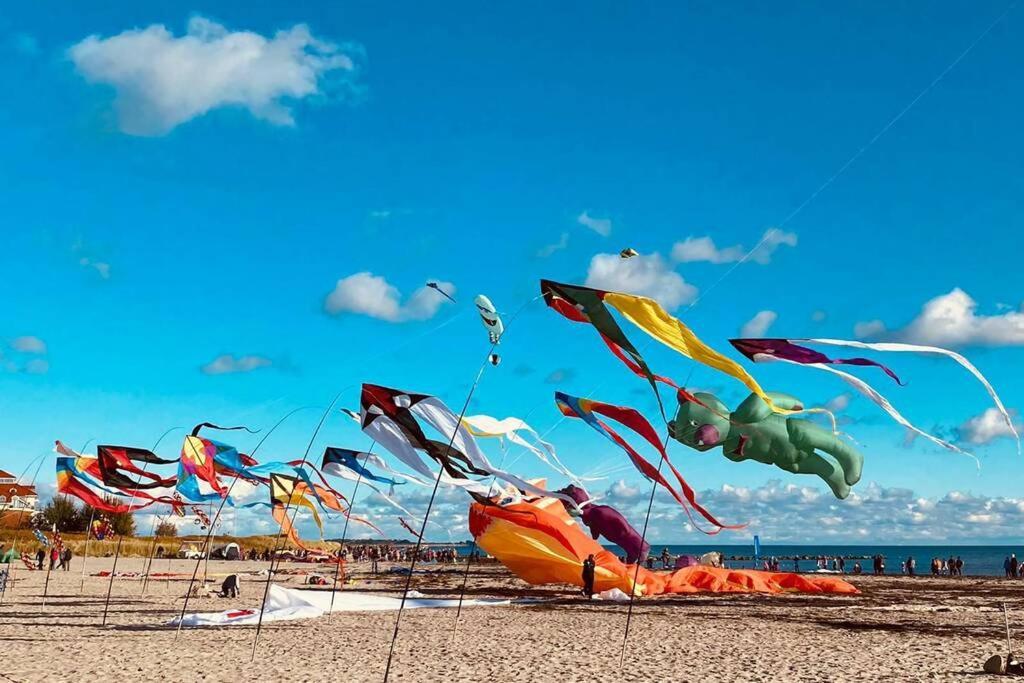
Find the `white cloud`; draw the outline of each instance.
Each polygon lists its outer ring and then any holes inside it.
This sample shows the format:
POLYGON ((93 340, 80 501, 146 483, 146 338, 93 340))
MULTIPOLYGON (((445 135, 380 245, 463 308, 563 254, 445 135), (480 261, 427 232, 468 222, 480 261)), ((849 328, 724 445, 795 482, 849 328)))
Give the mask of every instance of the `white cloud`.
POLYGON ((762 310, 740 328, 740 337, 752 337, 756 338, 763 337, 770 327, 777 320, 777 313, 769 310, 762 310))
POLYGON ((824 322, 827 318, 827 312, 821 310, 817 310, 812 313, 811 318, 813 322, 824 322))
POLYGON ((586 286, 640 295, 655 299, 666 308, 670 310, 695 299, 698 291, 696 287, 686 282, 678 273, 674 272, 666 261, 659 254, 639 255, 625 260, 617 254, 597 254, 592 259, 587 273, 586 286))
POLYGON ((886 325, 880 320, 876 319, 871 321, 857 322, 854 326, 854 334, 858 339, 862 339, 876 337, 882 334, 886 331, 886 325))
POLYGON ((162 23, 129 30, 105 39, 95 34, 70 47, 68 55, 86 81, 112 86, 116 94, 115 106, 121 131, 134 135, 163 135, 181 124, 219 107, 242 107, 256 117, 278 125, 292 125, 294 121, 289 103, 322 93, 324 77, 333 72, 353 72, 354 59, 337 45, 315 38, 306 25, 299 24, 268 37, 249 31, 230 31, 225 27, 201 16, 191 18, 185 35, 176 38, 162 23))
MULTIPOLYGON (((960 438, 965 442, 976 445, 982 445, 987 444, 998 438, 1006 437, 1013 438, 1014 436, 1009 426, 997 408, 992 407, 964 422, 959 428, 960 438)), ((1024 431, 1024 425, 1018 419, 1012 419, 1018 432, 1024 431)), ((1011 411, 1011 418, 1015 418, 1015 413, 1011 411)))
MULTIPOLYGON (((434 316, 447 299, 434 289, 424 286, 416 290, 403 305, 401 301, 401 293, 383 277, 364 271, 338 280, 335 287, 326 297, 323 304, 325 312, 335 315, 347 312, 365 315, 390 322, 398 322, 410 320, 425 320, 434 316)), ((444 281, 437 281, 438 286, 452 296, 456 290, 454 284, 444 281)))
POLYGON ((731 263, 747 260, 763 265, 769 264, 775 251, 782 245, 796 247, 798 240, 796 233, 787 232, 771 227, 763 234, 761 242, 754 248, 746 258, 747 251, 741 244, 719 249, 710 236, 698 237, 689 237, 685 240, 674 244, 671 253, 672 259, 677 262, 707 262, 716 264, 731 263))
POLYGON ((558 242, 546 245, 537 251, 537 256, 541 258, 545 258, 549 257, 558 251, 565 249, 569 243, 569 232, 562 232, 558 242))
POLYGON ((14 339, 10 342, 10 347, 15 350, 23 353, 38 354, 45 354, 47 351, 47 346, 43 340, 34 336, 22 336, 14 339))
POLYGON ((926 303, 917 317, 905 327, 891 333, 893 338, 904 342, 947 347, 980 346, 1024 346, 1024 309, 990 316, 977 314, 978 303, 960 288, 954 288, 950 293, 933 298, 926 303))
POLYGON ((222 354, 200 368, 204 374, 211 375, 245 373, 262 368, 271 367, 274 362, 270 359, 262 356, 252 355, 235 356, 231 354, 222 354))
POLYGON ((612 223, 610 219, 606 218, 597 218, 590 215, 588 211, 583 211, 577 218, 577 222, 598 234, 605 237, 609 236, 612 230, 612 223))

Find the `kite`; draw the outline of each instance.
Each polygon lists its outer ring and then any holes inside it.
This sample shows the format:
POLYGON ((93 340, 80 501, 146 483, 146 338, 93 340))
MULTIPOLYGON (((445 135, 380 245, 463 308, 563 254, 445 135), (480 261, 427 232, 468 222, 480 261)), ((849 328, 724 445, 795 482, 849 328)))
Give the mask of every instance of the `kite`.
POLYGON ((554 446, 540 438, 536 431, 524 421, 515 417, 510 417, 500 420, 487 415, 475 415, 463 418, 463 423, 471 434, 477 437, 507 439, 511 443, 526 449, 546 464, 570 480, 578 482, 582 480, 565 467, 558 458, 554 446), (531 441, 524 439, 519 433, 527 433, 530 437, 531 441))
POLYGON ((621 250, 619 254, 621 259, 628 259, 639 255, 639 252, 632 248, 626 248, 621 250))
POLYGON ((272 472, 270 476, 270 504, 274 519, 278 522, 281 532, 296 546, 305 550, 311 550, 303 542, 287 513, 288 508, 294 505, 305 507, 311 511, 315 522, 322 533, 322 522, 315 507, 304 495, 298 478, 272 472))
POLYGON ((169 460, 161 458, 148 450, 130 447, 106 445, 99 445, 97 449, 97 459, 102 481, 107 486, 122 490, 130 496, 133 491, 175 487, 177 477, 162 478, 157 474, 138 467, 135 462, 158 465, 177 463, 176 459, 169 460))
MULTIPOLYGON (((951 446, 909 425, 879 393, 859 379, 825 366, 826 362, 837 363, 844 361, 807 360, 806 353, 817 354, 813 350, 797 346, 793 342, 845 347, 882 352, 897 352, 941 355, 953 360, 973 375, 983 386, 996 407, 1017 443, 1018 454, 1021 454, 1021 441, 1011 416, 990 382, 967 358, 956 352, 938 347, 890 342, 874 343, 824 338, 809 338, 790 340, 735 340, 749 347, 747 351, 737 346, 746 356, 754 361, 776 359, 797 364, 804 364, 837 374, 878 405, 898 422, 934 442, 947 448, 951 446), (765 351, 755 346, 750 348, 748 342, 771 342, 783 351, 765 351), (800 350, 792 353, 787 344, 800 350)), ((959 448, 954 447, 950 449, 963 453, 959 448)))
POLYGON ((493 344, 498 344, 504 331, 504 326, 495 308, 489 299, 484 295, 479 295, 475 298, 474 302, 479 312, 483 325, 488 331, 490 342, 493 344))
MULTIPOLYGON (((734 462, 750 460, 773 465, 792 473, 817 475, 824 480, 838 499, 845 499, 849 494, 850 488, 860 480, 864 456, 833 433, 809 420, 784 416, 772 412, 765 401, 755 394, 749 395, 732 414, 714 394, 696 393, 692 402, 689 395, 680 395, 678 414, 668 424, 670 436, 683 444, 702 452, 721 446, 725 457, 734 462), (819 451, 832 457, 835 462, 820 455, 819 451)), ((798 399, 783 394, 771 393, 775 405, 798 411, 803 407, 798 399)))
POLYGON ((443 483, 460 486, 472 493, 487 496, 491 486, 469 479, 468 475, 492 476, 512 484, 523 491, 542 496, 555 495, 566 500, 575 508, 575 502, 571 498, 539 488, 513 474, 494 467, 479 447, 460 416, 456 415, 436 397, 411 393, 371 384, 363 384, 361 399, 364 432, 407 465, 428 479, 434 479, 433 473, 416 451, 422 451, 440 464, 442 470, 438 475, 443 483), (449 440, 450 445, 429 439, 424 434, 420 421, 430 426, 449 440))
POLYGON ((425 286, 435 290, 454 304, 457 303, 454 298, 447 293, 440 287, 439 283, 432 281, 428 281, 425 286))
POLYGON ((770 362, 775 361, 811 367, 831 373, 838 376, 878 406, 898 423, 907 429, 948 450, 970 456, 977 461, 972 454, 915 426, 896 409, 888 399, 870 385, 859 378, 846 372, 830 367, 832 364, 866 365, 878 366, 898 383, 902 384, 894 372, 885 366, 865 358, 832 359, 814 350, 794 344, 784 339, 735 339, 730 341, 739 351, 755 362, 770 362))
POLYGON ((592 324, 609 348, 632 372, 648 380, 664 413, 656 382, 680 389, 672 380, 654 374, 608 310, 610 306, 647 334, 686 357, 720 371, 738 380, 763 399, 776 412, 791 412, 773 404, 769 396, 742 366, 708 346, 680 321, 670 315, 656 302, 649 298, 541 280, 541 292, 548 306, 570 320, 592 324))
POLYGON ((648 421, 634 409, 571 396, 562 392, 555 392, 555 402, 563 415, 580 419, 624 450, 640 473, 648 479, 664 487, 683 508, 694 527, 706 534, 713 535, 724 529, 739 529, 746 525, 726 525, 721 523, 697 502, 695 493, 668 458, 665 447, 648 421), (679 484, 681 494, 661 475, 659 469, 646 460, 609 426, 598 418, 598 414, 618 422, 637 434, 658 451, 663 462, 668 465, 679 484), (691 508, 717 528, 712 531, 705 531, 696 524, 690 512, 691 508))
MULTIPOLYGON (((326 473, 345 478, 350 479, 349 471, 356 473, 364 481, 372 481, 392 486, 400 485, 406 482, 399 481, 378 475, 367 468, 365 464, 372 464, 380 470, 391 472, 392 471, 380 457, 370 453, 335 447, 327 447, 324 453, 321 469, 326 473)), ((398 472, 392 472, 396 475, 421 485, 427 485, 425 481, 398 472)))
POLYGON ((805 576, 793 573, 727 569, 704 566, 693 566, 670 572, 656 572, 634 565, 625 565, 572 522, 563 505, 550 497, 503 506, 474 503, 470 505, 469 528, 477 544, 483 551, 496 558, 516 576, 533 585, 557 583, 582 586, 582 562, 592 554, 596 562, 594 589, 599 592, 617 588, 628 595, 647 596, 678 593, 714 592, 777 593, 786 592, 856 594, 858 590, 847 582, 833 576, 805 576))
POLYGON ((580 520, 589 529, 594 540, 603 537, 626 552, 626 564, 633 564, 644 561, 649 554, 650 546, 620 512, 611 506, 591 503, 590 497, 583 488, 571 485, 559 491, 574 498, 583 510, 580 520))
POLYGON ((491 353, 488 357, 489 362, 495 367, 499 365, 501 361, 500 355, 491 353))
POLYGON ((105 488, 90 472, 96 470, 95 459, 61 455, 56 458, 56 477, 57 491, 62 494, 76 497, 94 509, 110 513, 118 513, 133 512, 156 503, 175 504, 172 498, 161 499, 138 496, 141 502, 120 503, 116 500, 121 496, 120 492, 105 488))
POLYGON ((94 519, 89 530, 91 537, 99 541, 111 538, 115 535, 112 525, 108 517, 103 516, 98 519, 94 519))
POLYGON ((33 534, 35 538, 39 543, 45 547, 50 547, 50 540, 46 537, 45 533, 38 529, 34 529, 33 534))

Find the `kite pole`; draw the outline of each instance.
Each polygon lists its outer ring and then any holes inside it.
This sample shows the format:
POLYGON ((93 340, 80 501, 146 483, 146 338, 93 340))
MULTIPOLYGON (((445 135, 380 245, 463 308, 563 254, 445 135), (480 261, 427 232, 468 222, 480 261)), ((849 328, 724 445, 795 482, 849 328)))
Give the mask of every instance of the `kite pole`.
MULTIPOLYGON (((176 640, 182 628, 182 621, 185 615, 194 583, 197 577, 199 568, 202 558, 197 558, 192 577, 185 595, 181 612, 179 616, 175 639, 176 640)), ((249 455, 254 456, 261 446, 278 427, 291 416, 300 411, 310 408, 312 406, 302 406, 289 412, 279 420, 273 426, 260 440, 249 455)), ((237 471, 228 487, 226 495, 222 499, 216 515, 215 520, 219 520, 225 505, 229 498, 234 486, 240 478, 240 472, 237 471)), ((213 531, 213 519, 207 532, 207 536, 204 545, 209 542, 209 538, 213 531)))
MULTIPOLYGON (((106 626, 114 578, 119 557, 122 546, 124 535, 118 533, 118 542, 115 550, 115 554, 112 567, 109 578, 108 586, 101 623, 101 626, 106 626)), ((165 437, 171 432, 177 429, 182 429, 179 427, 173 427, 165 431, 158 439, 150 450, 153 453, 165 437)), ((138 489, 134 489, 129 504, 129 510, 127 514, 132 515, 131 507, 133 506, 137 496, 138 489)), ((150 463, 146 461, 141 471, 144 474, 147 470, 150 463)))
MULTIPOLYGON (((14 571, 17 567, 16 563, 9 563, 9 573, 8 580, 4 582, 4 586, 3 591, 0 591, 0 604, 2 604, 6 591, 6 586, 10 583, 12 592, 14 589, 14 571)), ((11 552, 16 554, 17 541, 18 541, 17 531, 20 527, 26 510, 27 509, 23 508, 19 513, 18 520, 15 527, 15 532, 14 540, 12 544, 11 552)), ((38 456, 39 461, 29 486, 34 486, 40 470, 45 461, 45 454, 38 456)), ((34 461, 30 461, 19 479, 20 480, 32 465, 34 461)), ((21 559, 19 554, 16 559, 21 559)))
POLYGON ((82 568, 79 596, 84 592, 84 585, 86 574, 86 567, 92 533, 92 527, 95 516, 95 508, 90 506, 90 518, 87 527, 87 536, 84 554, 82 561, 82 568))
MULTIPOLYGON (((413 553, 398 612, 385 670, 384 679, 385 683, 388 681, 396 641, 399 633, 401 617, 410 587, 418 556, 423 540, 429 516, 444 470, 444 466, 439 466, 438 474, 427 507, 413 553)), ((467 396, 445 452, 445 458, 449 457, 454 441, 458 435, 462 422, 471 400, 487 366, 490 362, 490 357, 497 345, 497 341, 493 341, 490 346, 467 396)))
MULTIPOLYGON (((342 556, 351 514, 357 492, 361 482, 362 476, 362 470, 357 470, 357 478, 352 492, 339 546, 339 554, 334 583, 332 589, 332 593, 330 606, 328 614, 328 623, 330 623, 339 577, 341 572, 342 556)), ((367 452, 371 453, 376 444, 376 440, 373 440, 370 447, 367 452)))
POLYGON ((149 579, 149 575, 152 567, 153 557, 155 551, 156 541, 156 530, 158 525, 159 517, 158 515, 154 515, 153 525, 151 531, 152 541, 147 563, 143 577, 142 590, 142 595, 145 595, 149 579))
MULTIPOLYGON (((272 578, 274 571, 275 557, 278 553, 278 547, 283 531, 284 521, 287 517, 288 509, 291 504, 293 494, 289 493, 274 546, 274 552, 271 557, 265 588, 252 649, 251 662, 254 661, 258 645, 266 603, 272 578)), ((309 453, 320 430, 343 392, 349 390, 347 385, 332 400, 323 414, 310 439, 299 467, 304 467, 307 461, 309 453)), ((297 505, 290 524, 293 524, 298 511, 297 505)))

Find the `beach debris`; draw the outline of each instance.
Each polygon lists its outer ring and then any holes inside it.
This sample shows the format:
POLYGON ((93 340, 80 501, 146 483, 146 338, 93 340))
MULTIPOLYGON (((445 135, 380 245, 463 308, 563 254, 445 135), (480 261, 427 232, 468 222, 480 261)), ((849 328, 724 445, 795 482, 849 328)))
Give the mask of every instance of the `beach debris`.
POLYGON ((488 332, 491 344, 498 344, 504 331, 504 326, 500 317, 489 298, 482 294, 475 297, 474 302, 477 308, 484 326, 488 332))
POLYGON ((427 281, 426 284, 427 287, 433 289, 439 293, 447 299, 453 303, 457 303, 455 299, 450 295, 442 289, 439 283, 435 281, 427 281))

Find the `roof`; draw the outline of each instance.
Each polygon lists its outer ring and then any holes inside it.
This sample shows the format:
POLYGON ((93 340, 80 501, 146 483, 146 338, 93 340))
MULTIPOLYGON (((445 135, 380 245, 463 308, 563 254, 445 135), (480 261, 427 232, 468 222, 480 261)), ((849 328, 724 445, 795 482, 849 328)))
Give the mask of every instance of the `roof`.
POLYGON ((35 486, 28 486, 17 484, 0 484, 0 495, 7 497, 14 496, 26 497, 27 496, 36 496, 37 492, 35 486))
POLYGON ((14 475, 4 470, 0 469, 0 479, 11 478, 9 479, 14 479, 15 477, 14 475))

